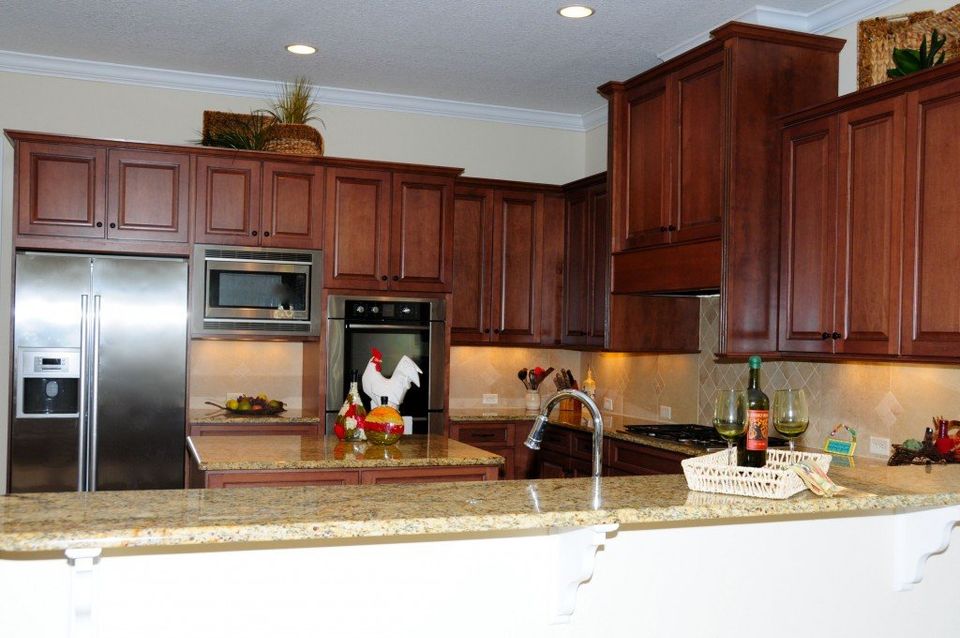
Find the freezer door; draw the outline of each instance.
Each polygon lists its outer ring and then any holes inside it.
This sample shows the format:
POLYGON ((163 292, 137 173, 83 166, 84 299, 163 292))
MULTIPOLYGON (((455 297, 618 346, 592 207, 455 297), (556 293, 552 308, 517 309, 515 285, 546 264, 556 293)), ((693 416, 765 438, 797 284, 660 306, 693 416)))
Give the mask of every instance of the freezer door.
POLYGON ((91 483, 98 490, 182 488, 184 484, 187 312, 187 265, 185 261, 130 258, 99 258, 94 261, 93 298, 92 361, 95 366, 91 380, 91 483))
MULTIPOLYGON (((15 275, 13 378, 18 380, 23 359, 18 354, 25 348, 82 348, 81 337, 83 328, 82 298, 90 293, 91 261, 90 257, 24 253, 16 256, 15 275)), ((14 383, 14 391, 10 407, 11 422, 8 483, 10 492, 67 491, 82 489, 80 478, 81 450, 85 441, 81 440, 80 417, 15 419, 24 384, 14 383)))

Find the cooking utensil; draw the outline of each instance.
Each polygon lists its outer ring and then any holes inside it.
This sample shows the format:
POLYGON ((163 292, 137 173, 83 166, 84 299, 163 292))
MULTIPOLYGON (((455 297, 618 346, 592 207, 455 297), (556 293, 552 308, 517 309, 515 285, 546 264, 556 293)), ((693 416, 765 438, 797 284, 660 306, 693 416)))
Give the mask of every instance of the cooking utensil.
POLYGON ((232 415, 255 416, 269 416, 278 414, 283 412, 286 410, 283 404, 278 408, 263 407, 262 409, 256 410, 233 410, 224 406, 211 401, 205 401, 205 403, 219 408, 232 415))
POLYGON ((527 380, 528 372, 528 368, 522 368, 518 373, 518 379, 522 382, 526 389, 531 389, 529 384, 527 380))

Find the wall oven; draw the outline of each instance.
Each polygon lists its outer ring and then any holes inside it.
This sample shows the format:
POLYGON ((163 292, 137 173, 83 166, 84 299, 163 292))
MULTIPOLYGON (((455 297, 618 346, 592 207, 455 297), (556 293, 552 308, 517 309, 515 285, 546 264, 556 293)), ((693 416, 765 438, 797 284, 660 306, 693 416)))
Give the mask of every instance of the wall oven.
MULTIPOLYGON (((337 413, 342 405, 353 370, 362 375, 371 356, 371 349, 375 347, 382 353, 382 375, 389 377, 402 356, 409 355, 423 372, 419 387, 411 385, 400 407, 401 415, 412 417, 414 434, 442 434, 444 430, 445 362, 445 307, 443 299, 400 298, 329 295, 327 307, 327 355, 326 432, 331 435, 337 413)), ((366 407, 370 408, 370 398, 360 389, 366 407)))
POLYGON ((192 291, 192 332, 194 337, 213 336, 229 336, 235 338, 269 336, 290 336, 319 337, 322 317, 319 306, 322 282, 322 252, 316 251, 206 245, 196 245, 194 249, 192 291))

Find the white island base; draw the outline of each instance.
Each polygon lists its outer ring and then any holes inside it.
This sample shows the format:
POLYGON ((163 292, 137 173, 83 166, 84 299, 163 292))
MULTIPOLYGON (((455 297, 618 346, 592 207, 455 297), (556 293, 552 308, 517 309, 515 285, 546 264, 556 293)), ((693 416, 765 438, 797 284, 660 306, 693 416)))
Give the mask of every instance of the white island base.
POLYGON ((151 637, 376 636, 456 637, 651 636, 939 637, 960 636, 960 505, 912 512, 715 522, 705 521, 619 526, 611 524, 582 528, 271 543, 106 549, 98 559, 79 558, 72 567, 60 552, 0 554, 0 637, 9 638, 52 636, 151 637))

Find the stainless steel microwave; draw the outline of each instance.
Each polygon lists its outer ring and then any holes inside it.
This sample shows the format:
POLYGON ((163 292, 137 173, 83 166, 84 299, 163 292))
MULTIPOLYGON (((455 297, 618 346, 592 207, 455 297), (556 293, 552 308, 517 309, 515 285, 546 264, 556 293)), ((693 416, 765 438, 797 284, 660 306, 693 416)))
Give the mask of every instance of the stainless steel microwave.
POLYGON ((194 247, 192 281, 192 333, 194 337, 254 338, 278 336, 313 338, 319 337, 322 317, 320 306, 322 279, 322 253, 318 251, 208 245, 198 244, 194 247))

